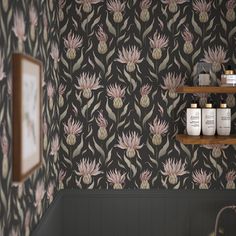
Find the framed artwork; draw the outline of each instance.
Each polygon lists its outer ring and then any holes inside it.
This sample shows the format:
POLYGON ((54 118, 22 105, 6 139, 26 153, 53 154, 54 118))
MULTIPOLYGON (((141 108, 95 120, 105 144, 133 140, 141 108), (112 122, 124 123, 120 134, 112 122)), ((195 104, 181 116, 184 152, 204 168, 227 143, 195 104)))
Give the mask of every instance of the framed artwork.
POLYGON ((13 98, 13 182, 21 182, 37 168, 41 165, 42 153, 42 130, 41 126, 42 122, 42 102, 41 89, 42 67, 42 63, 39 61, 27 55, 17 53, 12 55, 12 72, 13 80, 12 78, 13 98))

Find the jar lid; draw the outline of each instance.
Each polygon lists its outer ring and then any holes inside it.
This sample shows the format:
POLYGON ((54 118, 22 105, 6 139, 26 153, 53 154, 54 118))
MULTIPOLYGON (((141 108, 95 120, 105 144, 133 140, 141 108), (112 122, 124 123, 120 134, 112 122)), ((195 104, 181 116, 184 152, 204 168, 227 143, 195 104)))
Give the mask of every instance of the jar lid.
POLYGON ((197 103, 191 103, 191 108, 197 108, 197 103))
POLYGON ((221 103, 220 106, 220 108, 227 108, 227 104, 225 103, 221 103))
POLYGON ((225 70, 225 74, 228 75, 233 75, 234 73, 234 71, 232 70, 225 70))
POLYGON ((205 108, 212 108, 212 103, 206 103, 205 106, 205 108))

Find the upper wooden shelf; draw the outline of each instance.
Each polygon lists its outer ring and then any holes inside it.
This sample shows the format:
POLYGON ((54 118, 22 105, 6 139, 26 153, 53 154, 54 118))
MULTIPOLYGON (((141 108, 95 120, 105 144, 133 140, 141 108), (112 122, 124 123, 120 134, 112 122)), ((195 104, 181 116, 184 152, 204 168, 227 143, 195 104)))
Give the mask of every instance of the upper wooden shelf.
POLYGON ((176 92, 179 93, 226 93, 231 94, 236 93, 236 86, 234 87, 219 87, 201 86, 184 86, 176 89, 176 92))
POLYGON ((195 144, 199 145, 216 144, 225 144, 232 145, 236 144, 236 135, 224 136, 216 136, 218 135, 212 136, 202 136, 204 135, 196 136, 190 136, 186 134, 178 134, 176 137, 176 139, 180 142, 184 144, 195 144))

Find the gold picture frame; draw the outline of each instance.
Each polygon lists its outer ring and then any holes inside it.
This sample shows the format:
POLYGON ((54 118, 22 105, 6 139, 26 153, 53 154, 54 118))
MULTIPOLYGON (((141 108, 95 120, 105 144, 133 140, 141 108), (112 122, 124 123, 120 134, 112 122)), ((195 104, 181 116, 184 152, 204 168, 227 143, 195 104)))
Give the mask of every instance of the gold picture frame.
POLYGON ((37 168, 41 165, 42 159, 42 87, 41 79, 42 77, 42 63, 38 60, 27 55, 18 53, 14 53, 12 57, 12 69, 13 107, 13 182, 21 182, 26 178, 37 168))

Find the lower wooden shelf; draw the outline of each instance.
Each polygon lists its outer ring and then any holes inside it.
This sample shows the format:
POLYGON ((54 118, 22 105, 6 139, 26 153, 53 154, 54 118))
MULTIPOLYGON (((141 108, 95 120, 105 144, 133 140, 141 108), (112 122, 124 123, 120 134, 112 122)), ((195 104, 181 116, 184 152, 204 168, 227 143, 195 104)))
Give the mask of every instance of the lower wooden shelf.
POLYGON ((236 135, 224 136, 216 136, 218 135, 212 136, 206 136, 202 135, 198 136, 190 136, 186 134, 178 134, 176 137, 176 139, 180 142, 184 144, 195 144, 199 145, 216 144, 227 144, 232 145, 236 144, 236 135))

